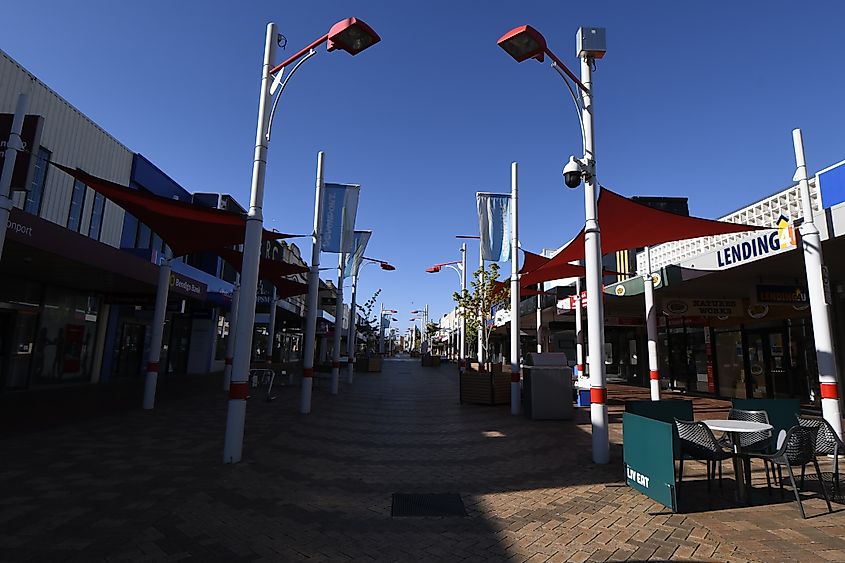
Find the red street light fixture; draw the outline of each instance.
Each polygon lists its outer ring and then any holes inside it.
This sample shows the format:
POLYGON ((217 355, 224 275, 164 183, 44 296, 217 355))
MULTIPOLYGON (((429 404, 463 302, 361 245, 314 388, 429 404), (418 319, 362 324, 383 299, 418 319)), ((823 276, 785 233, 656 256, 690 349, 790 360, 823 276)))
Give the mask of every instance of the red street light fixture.
POLYGON ((366 257, 363 257, 362 259, 379 265, 382 270, 391 271, 397 270, 396 267, 385 261, 366 257))
POLYGON ((544 55, 548 55, 561 70, 584 92, 590 91, 547 46, 545 38, 535 29, 529 25, 524 25, 515 28, 503 35, 496 43, 519 63, 529 59, 535 59, 540 62, 544 62, 544 55))
POLYGON ((460 261, 451 261, 453 262, 440 263, 426 269, 425 271, 428 273, 437 273, 441 271, 442 267, 447 266, 451 266, 461 264, 463 263, 460 261))
POLYGON ((269 74, 274 74, 321 44, 327 41, 327 52, 339 49, 344 50, 353 56, 380 41, 378 34, 369 26, 361 20, 353 17, 342 20, 333 25, 327 33, 299 51, 271 70, 269 74))

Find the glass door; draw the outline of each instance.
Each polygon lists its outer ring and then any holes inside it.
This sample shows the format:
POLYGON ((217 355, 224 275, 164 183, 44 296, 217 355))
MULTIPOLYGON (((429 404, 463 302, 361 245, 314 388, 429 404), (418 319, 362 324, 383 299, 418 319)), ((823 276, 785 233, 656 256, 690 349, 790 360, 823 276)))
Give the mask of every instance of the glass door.
POLYGON ((769 368, 767 371, 770 375, 772 394, 774 398, 789 398, 795 396, 794 390, 790 387, 789 366, 789 349, 787 345, 787 339, 784 329, 767 333, 768 341, 769 368))

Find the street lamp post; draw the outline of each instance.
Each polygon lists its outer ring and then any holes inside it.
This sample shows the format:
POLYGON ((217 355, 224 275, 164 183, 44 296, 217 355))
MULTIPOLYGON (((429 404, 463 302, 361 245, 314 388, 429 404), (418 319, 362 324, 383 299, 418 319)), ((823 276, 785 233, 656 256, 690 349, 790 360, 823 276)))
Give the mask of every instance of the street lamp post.
POLYGON ((830 324, 829 295, 829 283, 826 279, 826 269, 823 263, 823 259, 819 229, 815 224, 806 168, 802 134, 800 129, 794 129, 793 140, 797 169, 794 179, 799 181, 803 212, 803 222, 800 228, 807 280, 814 340, 815 342, 823 417, 831 426, 839 437, 843 437, 839 399, 838 372, 834 354, 832 328, 830 324))
POLYGON ((357 315, 357 288, 358 276, 362 268, 369 264, 378 264, 382 270, 391 271, 397 269, 387 262, 370 258, 363 257, 358 273, 355 273, 353 268, 352 283, 350 305, 350 320, 348 330, 347 352, 348 356, 348 379, 348 383, 351 384, 353 380, 357 331, 356 321, 357 315))
MULTIPOLYGON (((466 290, 466 243, 462 243, 461 248, 461 260, 458 262, 450 262, 437 264, 425 270, 429 273, 437 273, 441 271, 443 267, 448 267, 458 273, 460 279, 461 293, 462 297, 466 290)), ((463 371, 463 363, 465 358, 466 322, 462 313, 460 316, 460 322, 458 330, 459 342, 459 369, 463 371)))
POLYGON ((571 159, 564 169, 564 179, 567 186, 574 189, 584 180, 585 222, 585 256, 586 272, 591 400, 592 444, 594 463, 604 464, 609 462, 609 443, 604 356, 604 317, 602 293, 602 274, 600 232, 597 215, 596 193, 597 189, 594 132, 594 96, 592 80, 592 65, 606 53, 604 28, 579 28, 577 35, 577 54, 581 62, 581 78, 576 77, 548 47, 544 37, 530 26, 525 25, 513 29, 499 39, 498 45, 518 62, 534 58, 542 63, 546 54, 553 62, 552 67, 566 79, 571 80, 580 90, 580 117, 585 157, 580 161, 571 159))
MULTIPOLYGON (((285 66, 305 56, 312 57, 315 48, 325 42, 329 51, 340 49, 354 55, 380 41, 379 36, 363 22, 354 18, 348 18, 337 23, 324 35, 279 65, 273 67, 278 37, 275 23, 269 23, 266 28, 264 56, 263 60, 249 210, 247 214, 244 244, 239 311, 235 349, 230 387, 223 457, 225 463, 235 463, 241 460, 248 387, 248 375, 252 349, 252 339, 261 245, 263 217, 262 213, 269 132, 271 125, 271 77, 283 70, 285 66)), ((293 74, 293 69, 279 90, 280 97, 288 80, 293 74)))
POLYGON ((2 257, 4 247, 9 215, 13 206, 11 196, 11 186, 18 150, 24 148, 21 136, 29 99, 27 94, 21 93, 18 98, 9 136, 4 154, 4 164, 0 180, 0 257, 2 257))

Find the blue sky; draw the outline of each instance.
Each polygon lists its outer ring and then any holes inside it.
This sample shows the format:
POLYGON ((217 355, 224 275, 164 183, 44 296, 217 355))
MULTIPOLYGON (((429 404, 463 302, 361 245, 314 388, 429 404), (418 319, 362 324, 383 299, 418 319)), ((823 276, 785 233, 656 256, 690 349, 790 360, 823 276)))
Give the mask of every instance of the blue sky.
MULTIPOLYGON (((510 162, 519 161, 521 241, 528 250, 559 246, 576 233, 583 222, 583 194, 564 188, 559 171, 570 155, 581 152, 577 119, 565 87, 553 70, 531 60, 518 65, 496 46, 497 37, 519 24, 530 23, 544 34, 550 46, 577 73, 574 36, 579 25, 607 27, 608 52, 595 72, 597 165, 600 183, 623 194, 688 196, 692 214, 713 218, 789 185, 794 169, 790 130, 802 127, 809 168, 814 171, 845 158, 841 24, 845 5, 834 1, 700 2, 444 1, 198 2, 44 1, 7 4, 0 26, 1 48, 130 148, 145 155, 190 191, 220 191, 248 202, 265 23, 275 21, 289 42, 280 59, 325 33, 335 21, 355 15, 379 32, 383 42, 358 56, 320 51, 292 80, 279 107, 270 148, 265 201, 266 225, 286 232, 310 232, 313 220, 313 186, 317 151, 326 150, 326 180, 362 184, 357 226, 375 231, 367 254, 396 264, 396 273, 367 268, 361 278, 361 302, 380 287, 386 307, 399 310, 400 327, 408 326, 409 311, 429 303, 433 318, 449 310, 458 278, 451 272, 425 274, 427 265, 460 258, 455 234, 476 234, 475 191, 509 191, 510 162)), ((477 249, 473 243, 468 261, 477 264, 477 249)), ((323 255, 325 265, 337 264, 334 255, 323 255)))

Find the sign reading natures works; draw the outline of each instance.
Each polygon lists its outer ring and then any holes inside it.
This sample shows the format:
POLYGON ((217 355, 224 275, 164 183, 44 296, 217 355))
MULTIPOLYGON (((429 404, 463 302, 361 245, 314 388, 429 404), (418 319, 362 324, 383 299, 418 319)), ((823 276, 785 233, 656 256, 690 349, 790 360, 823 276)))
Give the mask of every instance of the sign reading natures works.
POLYGON ((671 299, 663 301, 663 309, 666 314, 671 315, 676 315, 723 318, 730 317, 742 316, 742 304, 740 299, 717 299, 709 298, 707 299, 671 299))

